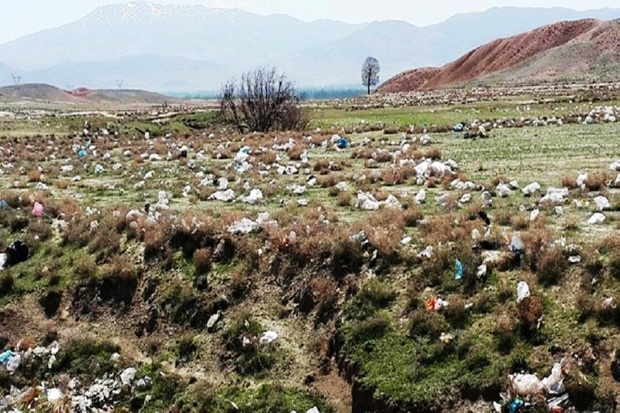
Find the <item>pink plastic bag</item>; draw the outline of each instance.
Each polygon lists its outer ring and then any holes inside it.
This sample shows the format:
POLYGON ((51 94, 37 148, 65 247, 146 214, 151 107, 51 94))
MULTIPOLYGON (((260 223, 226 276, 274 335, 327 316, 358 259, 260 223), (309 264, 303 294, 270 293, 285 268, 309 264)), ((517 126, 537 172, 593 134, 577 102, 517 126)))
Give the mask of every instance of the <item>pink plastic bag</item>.
POLYGON ((44 209, 43 205, 37 202, 35 202, 32 212, 32 215, 37 218, 41 218, 44 214, 44 209))

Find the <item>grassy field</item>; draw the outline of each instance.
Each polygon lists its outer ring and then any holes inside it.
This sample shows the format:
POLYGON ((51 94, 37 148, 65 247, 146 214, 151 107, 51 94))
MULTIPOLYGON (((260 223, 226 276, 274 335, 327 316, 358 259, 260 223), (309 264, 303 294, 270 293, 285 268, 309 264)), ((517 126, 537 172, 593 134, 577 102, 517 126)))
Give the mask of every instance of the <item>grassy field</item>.
MULTIPOLYGON (((583 410, 611 411, 620 391, 612 369, 618 359, 620 315, 620 238, 617 234, 620 196, 610 164, 620 158, 618 123, 568 124, 561 126, 496 128, 484 139, 466 140, 457 132, 430 133, 431 143, 421 144, 421 133, 408 133, 410 125, 435 125, 445 130, 462 121, 520 118, 529 104, 528 117, 584 115, 601 103, 537 103, 528 96, 490 103, 353 110, 326 105, 312 110, 311 131, 239 135, 206 112, 165 117, 140 114, 62 117, 45 114, 0 120, 1 187, 0 232, 4 245, 23 239, 30 249, 29 259, 0 272, 1 338, 8 348, 25 341, 32 347, 57 340, 62 344, 57 364, 49 371, 35 358, 13 375, 1 375, 0 388, 27 391, 32 383, 50 379, 64 394, 76 396, 106 374, 118 375, 125 367, 137 367, 136 379, 151 378, 152 385, 125 389, 108 402, 119 411, 202 411, 301 412, 317 406, 321 413, 332 411, 489 411, 502 393, 534 403, 531 409, 546 409, 546 390, 527 396, 512 389, 507 375, 533 372, 543 379, 561 359, 568 405, 583 410), (601 225, 588 224, 597 196, 605 196, 610 202, 601 225), (568 187, 569 195, 555 206, 540 202, 548 187, 568 187), (449 171, 418 173, 414 168, 429 159, 443 166, 450 159, 459 165, 449 171), (363 210, 355 204, 360 193, 371 194, 382 206, 376 210, 363 210), (516 258, 507 245, 518 230, 525 244, 522 256, 516 258), (230 231, 243 217, 252 221, 255 229, 244 235, 230 231), (517 282, 527 281, 532 295, 517 304, 517 282), (516 180, 520 186, 501 198, 497 185, 516 180), (331 140, 336 133, 347 137, 351 147, 338 150, 331 140), (232 189, 231 203, 209 199, 214 193, 232 189), (525 197, 519 189, 536 180, 541 191, 525 197), (437 311, 427 309, 427 301, 440 298, 450 303, 437 311), (255 189, 264 197, 252 205, 243 201, 255 189), (42 218, 31 214, 36 201, 46 209, 42 218), (79 377, 82 386, 70 390, 67 377, 79 377), (414 196, 424 189, 427 201, 417 205, 414 196), (278 334, 270 344, 262 339, 268 330, 278 334), (462 279, 455 277, 456 259, 463 265, 462 279), (579 173, 589 173, 582 187, 575 184, 579 173), (487 190, 493 205, 485 205, 481 195, 487 190), (429 258, 420 255, 429 245, 434 249, 429 258), (457 179, 472 185, 458 190, 457 179), (485 210, 491 226, 478 217, 485 210), (118 352, 121 359, 112 363, 110 354, 118 352), (157 203, 162 190, 168 203, 157 203), (264 211, 270 217, 256 223, 264 211)), ((53 406, 40 404, 39 411, 52 411, 53 406)))

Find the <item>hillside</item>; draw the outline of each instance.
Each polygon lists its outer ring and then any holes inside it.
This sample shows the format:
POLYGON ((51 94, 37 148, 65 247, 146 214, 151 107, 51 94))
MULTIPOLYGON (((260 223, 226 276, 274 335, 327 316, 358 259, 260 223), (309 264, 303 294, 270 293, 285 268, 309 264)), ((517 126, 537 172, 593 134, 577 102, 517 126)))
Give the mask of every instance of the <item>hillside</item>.
MULTIPOLYGON (((383 93, 403 92, 424 89, 437 89, 461 85, 467 82, 484 83, 534 83, 564 79, 587 79, 601 74, 601 64, 606 64, 608 69, 615 67, 620 60, 619 46, 620 28, 618 21, 608 22, 588 19, 571 22, 562 22, 542 27, 535 30, 507 38, 496 40, 473 50, 456 60, 438 69, 436 74, 421 84, 419 72, 414 70, 399 75, 389 80, 380 87, 379 91, 383 93)), ((615 77, 614 72, 607 70, 607 77, 615 77)), ((427 74, 429 69, 424 69, 427 74)))
POLYGON ((44 84, 27 84, 23 85, 0 87, 0 93, 4 99, 19 100, 24 99, 35 100, 39 100, 68 103, 76 103, 83 102, 84 100, 56 87, 44 84))
POLYGON ((503 71, 477 79, 477 82, 484 84, 515 84, 523 82, 535 83, 550 81, 572 80, 576 79, 586 81, 594 80, 599 81, 617 81, 620 74, 620 21, 600 23, 589 31, 573 39, 560 47, 550 49, 503 71))
POLYGON ((84 104, 103 104, 107 103, 126 104, 136 103, 155 104, 166 102, 176 101, 178 99, 151 92, 136 90, 108 90, 104 89, 100 90, 92 90, 84 88, 80 88, 70 92, 50 85, 42 84, 25 84, 23 85, 0 87, 0 94, 3 100, 32 100, 59 103, 84 104))
POLYGON ((429 67, 431 68, 424 68, 409 70, 393 77, 379 88, 380 93, 396 93, 404 91, 418 90, 431 79, 440 73, 441 69, 429 67))

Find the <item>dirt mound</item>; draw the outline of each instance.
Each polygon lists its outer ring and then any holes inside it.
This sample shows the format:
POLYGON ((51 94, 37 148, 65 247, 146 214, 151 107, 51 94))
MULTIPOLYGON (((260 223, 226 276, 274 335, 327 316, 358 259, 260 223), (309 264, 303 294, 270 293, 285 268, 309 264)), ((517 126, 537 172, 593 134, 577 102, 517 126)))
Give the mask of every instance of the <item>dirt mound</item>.
MULTIPOLYGON (((471 51, 457 60, 438 69, 424 68, 419 75, 415 70, 402 73, 389 80, 379 88, 379 92, 388 93, 446 88, 471 82, 486 83, 482 80, 496 83, 513 82, 539 82, 577 76, 582 79, 599 75, 601 64, 614 64, 620 62, 620 21, 605 22, 591 19, 578 21, 557 23, 508 38, 496 40, 471 51), (436 73, 424 82, 420 81, 430 73, 436 73)), ((615 70, 606 70, 607 75, 620 72, 615 70)))
POLYGON ((378 90, 379 93, 394 93, 417 90, 440 72, 439 68, 427 67, 429 68, 423 68, 411 70, 397 75, 381 86, 378 90))

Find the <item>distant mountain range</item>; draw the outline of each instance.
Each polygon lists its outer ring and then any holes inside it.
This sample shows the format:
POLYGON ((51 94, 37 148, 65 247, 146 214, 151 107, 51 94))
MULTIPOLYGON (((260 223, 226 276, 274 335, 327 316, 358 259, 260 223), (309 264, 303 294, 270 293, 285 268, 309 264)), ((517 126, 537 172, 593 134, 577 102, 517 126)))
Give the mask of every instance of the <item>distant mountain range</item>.
POLYGON ((394 93, 446 88, 470 84, 478 86, 539 84, 549 82, 599 82, 620 80, 620 20, 608 21, 587 19, 576 21, 562 22, 549 25, 524 33, 510 37, 492 41, 465 54, 458 59, 439 68, 424 68, 410 70, 395 76, 380 86, 379 93, 394 93))
POLYGON ((262 16, 235 9, 209 9, 202 6, 164 6, 142 1, 101 7, 79 21, 58 28, 46 30, 0 45, 0 84, 12 84, 12 74, 20 75, 23 83, 46 83, 60 87, 115 88, 122 80, 123 87, 164 92, 192 92, 200 90, 218 90, 225 81, 257 67, 275 65, 300 87, 342 87, 361 86, 360 71, 364 58, 375 56, 381 63, 381 79, 387 79, 409 68, 443 65, 475 47, 495 39, 512 35, 554 22, 587 18, 609 20, 620 17, 620 9, 605 9, 581 12, 560 8, 494 8, 481 13, 459 14, 439 24, 420 28, 402 21, 390 21, 354 24, 323 20, 308 23, 283 15, 262 16))

